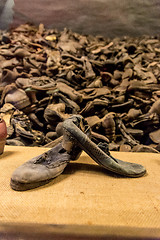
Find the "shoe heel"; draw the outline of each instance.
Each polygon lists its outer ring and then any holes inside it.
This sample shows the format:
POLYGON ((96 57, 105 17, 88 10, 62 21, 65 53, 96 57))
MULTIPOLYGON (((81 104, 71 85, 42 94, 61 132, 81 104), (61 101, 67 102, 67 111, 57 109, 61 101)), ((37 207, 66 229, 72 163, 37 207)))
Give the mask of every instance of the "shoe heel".
POLYGON ((5 147, 6 140, 0 140, 0 155, 3 154, 4 150, 4 145, 5 147))

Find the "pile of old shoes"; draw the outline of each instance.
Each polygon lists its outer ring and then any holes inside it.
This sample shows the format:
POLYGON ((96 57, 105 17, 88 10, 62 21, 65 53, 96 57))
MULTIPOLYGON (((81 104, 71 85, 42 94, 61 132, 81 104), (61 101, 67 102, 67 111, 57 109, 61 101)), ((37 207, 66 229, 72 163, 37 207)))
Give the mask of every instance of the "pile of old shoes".
POLYGON ((38 156, 33 158, 22 165, 15 170, 12 175, 11 180, 11 185, 12 189, 19 191, 31 189, 46 184, 54 178, 61 174, 67 165, 71 160, 76 160, 80 155, 83 150, 95 161, 101 166, 106 169, 117 174, 128 177, 139 177, 143 176, 146 172, 145 168, 138 164, 126 162, 116 159, 112 157, 109 151, 107 142, 100 142, 97 146, 91 139, 91 132, 89 127, 87 123, 82 116, 78 115, 74 115, 66 119, 63 123, 63 140, 55 146, 48 151, 38 156))
POLYGON ((7 104, 4 104, 0 111, 1 115, 3 118, 6 124, 7 134, 5 143, 7 144, 5 145, 24 146, 28 146, 28 145, 32 146, 36 146, 43 145, 45 140, 45 136, 42 132, 37 130, 33 130, 32 125, 32 124, 29 118, 24 112, 17 109, 11 104, 9 103, 5 103, 7 104))
MULTIPOLYGON (((21 111, 28 117, 33 131, 39 131, 39 134, 44 136, 40 141, 28 140, 21 143, 17 141, 17 129, 10 123, 10 132, 7 137, 7 144, 28 144, 28 146, 44 146, 62 135, 61 126, 64 120, 74 114, 81 114, 88 122, 94 135, 99 135, 99 139, 108 138, 110 150, 129 151, 142 151, 159 152, 160 147, 159 145, 160 139, 158 133, 160 126, 160 115, 159 111, 160 107, 160 92, 159 88, 160 76, 160 68, 159 64, 160 56, 160 41, 158 36, 128 37, 110 39, 99 36, 84 35, 73 32, 67 29, 60 31, 53 29, 45 29, 42 23, 37 27, 30 24, 21 25, 9 32, 1 32, 2 36, 0 40, 0 85, 1 107, 7 104, 12 104, 16 110, 21 111), (147 144, 147 149, 142 146, 147 144), (135 147, 141 144, 141 148, 135 147)), ((19 141, 23 138, 29 139, 29 136, 21 134, 19 141)))

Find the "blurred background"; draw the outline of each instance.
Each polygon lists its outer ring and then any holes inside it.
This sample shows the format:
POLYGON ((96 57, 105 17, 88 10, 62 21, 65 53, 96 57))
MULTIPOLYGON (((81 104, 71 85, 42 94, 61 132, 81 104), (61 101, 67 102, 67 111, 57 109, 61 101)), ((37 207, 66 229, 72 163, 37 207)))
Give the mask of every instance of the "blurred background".
POLYGON ((128 35, 130 36, 147 35, 157 35, 160 31, 160 0, 76 0, 78 1, 70 0, 29 0, 25 1, 19 0, 0 0, 0 29, 9 29, 10 27, 14 27, 22 23, 31 22, 35 24, 44 23, 46 27, 55 28, 61 30, 65 27, 72 29, 74 31, 85 34, 103 35, 107 37, 112 37, 128 35))

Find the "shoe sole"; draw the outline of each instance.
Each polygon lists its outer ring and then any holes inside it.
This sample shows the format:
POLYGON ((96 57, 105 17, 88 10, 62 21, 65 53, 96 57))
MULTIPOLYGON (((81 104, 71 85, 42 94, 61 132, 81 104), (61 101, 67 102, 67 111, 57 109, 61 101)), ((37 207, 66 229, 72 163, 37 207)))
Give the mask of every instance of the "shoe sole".
POLYGON ((51 182, 52 180, 53 182, 53 179, 60 175, 63 171, 63 170, 59 172, 58 171, 57 175, 54 176, 54 178, 49 179, 37 182, 29 183, 24 183, 11 179, 10 184, 11 188, 16 191, 24 191, 29 190, 40 187, 41 186, 45 185, 51 182))

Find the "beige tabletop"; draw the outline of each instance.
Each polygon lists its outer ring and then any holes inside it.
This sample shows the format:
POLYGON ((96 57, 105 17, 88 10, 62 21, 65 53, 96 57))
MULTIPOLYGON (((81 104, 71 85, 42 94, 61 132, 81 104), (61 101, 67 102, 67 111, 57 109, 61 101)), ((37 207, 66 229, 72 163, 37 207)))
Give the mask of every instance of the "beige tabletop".
POLYGON ((95 225, 108 226, 123 226, 149 228, 160 228, 160 155, 151 153, 134 153, 112 152, 113 156, 122 160, 139 163, 145 166, 147 170, 147 174, 143 177, 139 178, 125 178, 111 173, 97 165, 87 154, 83 153, 78 160, 69 164, 60 176, 52 180, 49 184, 32 190, 21 192, 13 191, 10 187, 10 178, 13 172, 17 167, 31 158, 49 150, 45 148, 37 148, 5 146, 5 151, 0 157, 0 223, 8 222, 19 223, 66 224, 95 225))

